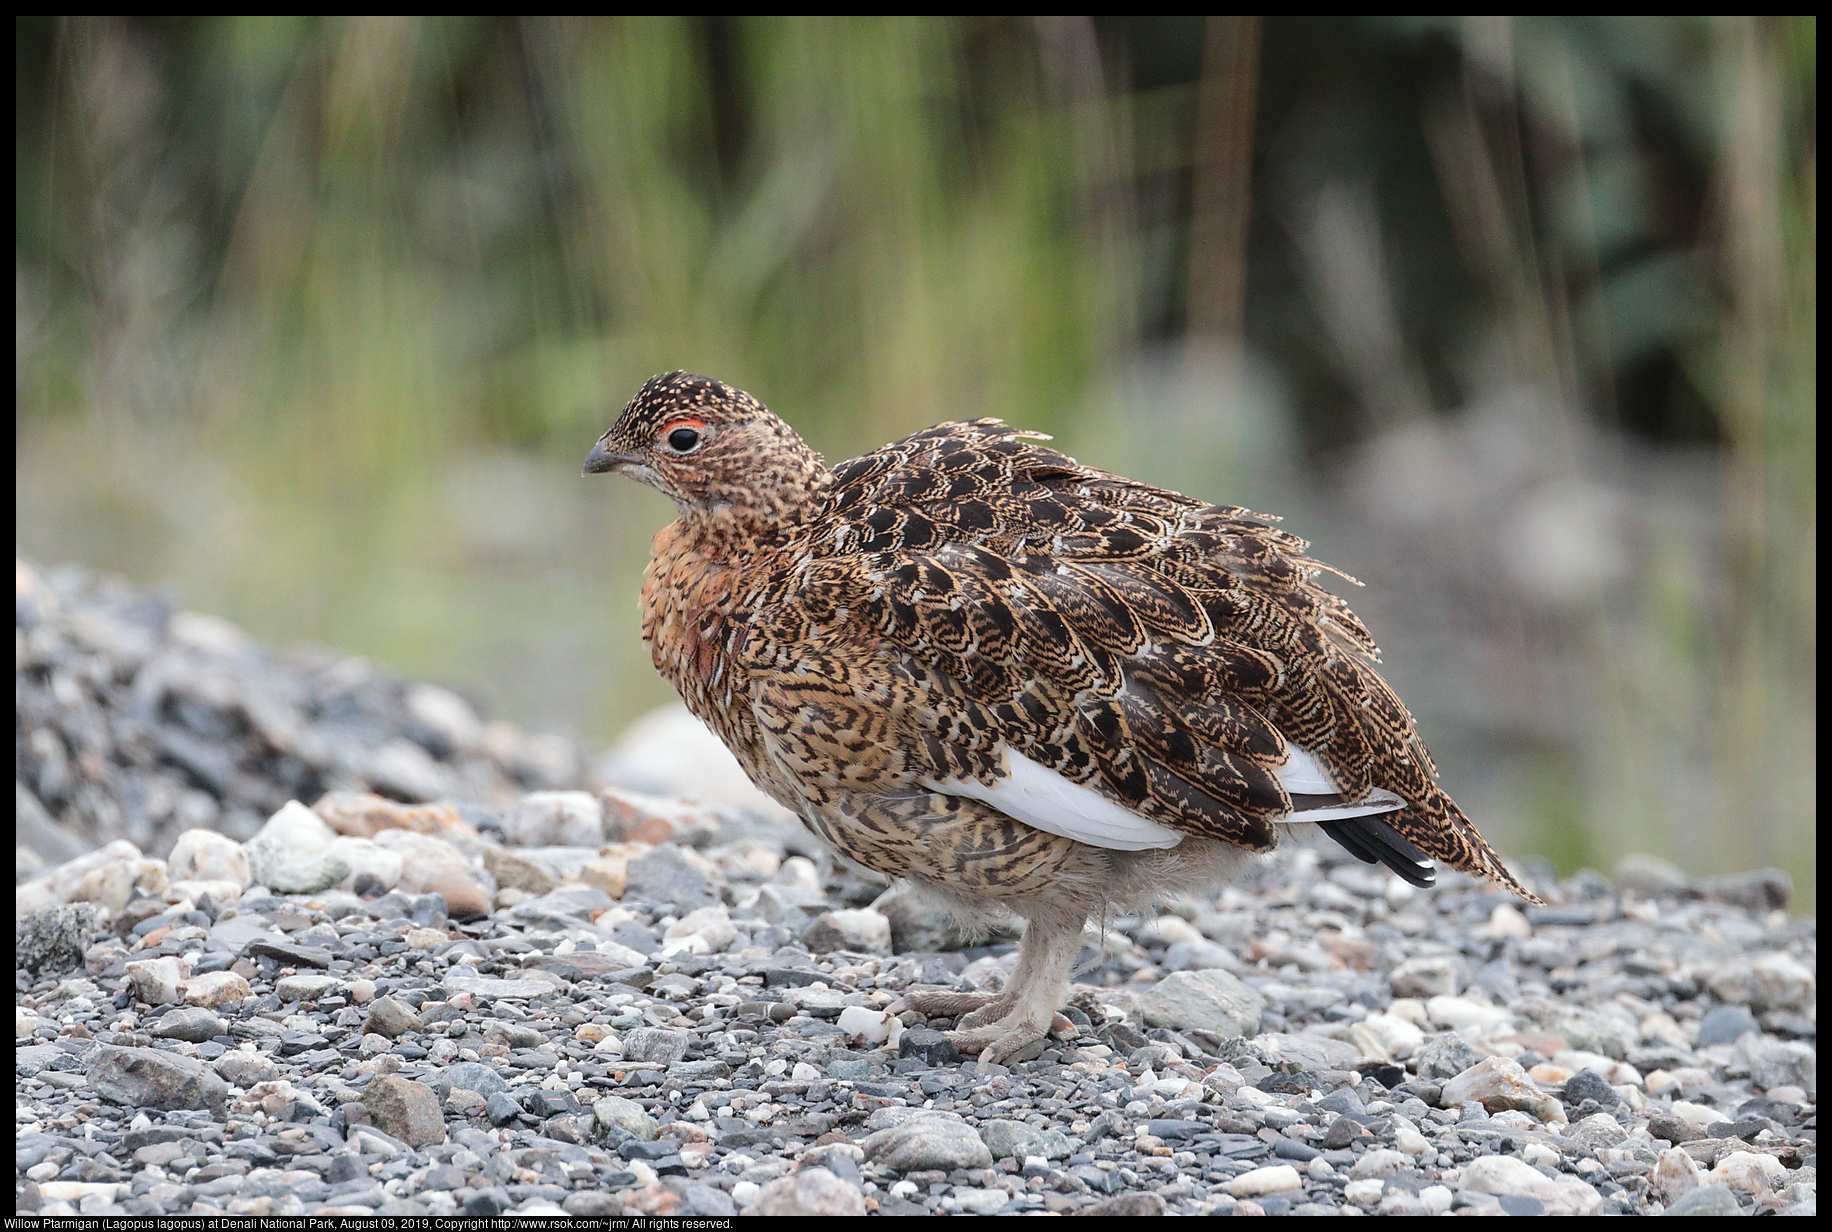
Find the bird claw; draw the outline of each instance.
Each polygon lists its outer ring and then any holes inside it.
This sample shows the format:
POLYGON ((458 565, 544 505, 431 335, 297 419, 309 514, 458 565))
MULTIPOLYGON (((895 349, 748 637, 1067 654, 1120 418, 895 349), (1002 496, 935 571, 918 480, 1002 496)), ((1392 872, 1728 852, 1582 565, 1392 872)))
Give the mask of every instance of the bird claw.
POLYGON ((1047 1025, 1037 1023, 1034 1019, 1005 1019, 989 1025, 976 1025, 969 1029, 958 1029, 947 1033, 950 1042, 963 1054, 979 1053, 980 1065, 1008 1064, 1032 1045, 1042 1043, 1049 1037, 1073 1038, 1080 1032, 1074 1023, 1061 1013, 1054 1013, 1047 1025))

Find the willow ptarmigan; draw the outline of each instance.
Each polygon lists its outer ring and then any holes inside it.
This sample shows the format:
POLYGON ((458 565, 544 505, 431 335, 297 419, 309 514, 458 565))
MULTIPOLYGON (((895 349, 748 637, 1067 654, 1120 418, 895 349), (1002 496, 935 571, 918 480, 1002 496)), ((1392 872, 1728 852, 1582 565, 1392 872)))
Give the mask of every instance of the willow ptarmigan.
POLYGON ((951 1037, 959 1048, 1002 1062, 1051 1030, 1090 914, 1210 883, 1277 844, 1281 824, 1314 823, 1363 861, 1382 863, 1417 886, 1434 882, 1434 859, 1497 882, 1535 903, 1443 790, 1409 712, 1375 670, 1377 646, 1343 601, 1321 587, 1304 542, 1242 508, 1213 505, 1085 466, 993 418, 942 424, 833 468, 756 398, 713 379, 676 372, 650 379, 587 456, 585 472, 624 472, 673 498, 680 517, 656 536, 641 593, 642 632, 657 667, 763 790, 799 815, 838 853, 882 874, 919 883, 965 914, 1005 908, 1027 921, 1014 974, 999 995, 932 992, 907 998, 921 1012, 965 1016, 951 1037))

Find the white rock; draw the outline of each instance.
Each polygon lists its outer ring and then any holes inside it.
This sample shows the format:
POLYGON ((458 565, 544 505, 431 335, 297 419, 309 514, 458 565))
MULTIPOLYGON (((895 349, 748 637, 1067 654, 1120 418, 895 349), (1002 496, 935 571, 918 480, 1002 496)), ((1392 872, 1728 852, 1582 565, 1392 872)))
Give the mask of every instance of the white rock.
POLYGON ((379 789, 389 794, 421 801, 437 800, 449 794, 455 784, 451 773, 418 744, 403 738, 389 740, 369 754, 362 768, 363 775, 379 789))
POLYGON ((862 952, 887 953, 891 950, 891 932, 889 920, 884 914, 870 908, 833 910, 824 914, 841 936, 843 949, 862 952))
POLYGON ((514 845, 524 847, 571 846, 596 848, 605 842, 604 811, 601 802, 590 793, 579 791, 545 791, 530 793, 521 797, 505 819, 504 836, 514 845))
POLYGON ((1519 909, 1508 903, 1501 903, 1494 908, 1486 925, 1476 930, 1474 935, 1483 940, 1500 938, 1527 939, 1533 934, 1531 924, 1519 909))
POLYGON ((476 976, 461 968, 448 969, 442 979, 443 986, 453 993, 468 992, 477 997, 513 999, 535 999, 553 996, 555 984, 547 980, 535 979, 502 979, 476 976))
POLYGON ((886 1011, 873 1009, 863 1006, 849 1006, 841 1010, 837 1025, 844 1031, 848 1032, 854 1040, 873 1047, 883 1044, 892 1039, 893 1035, 902 1033, 900 1020, 886 1011))
POLYGON ((101 904, 111 914, 119 913, 135 896, 162 897, 168 885, 165 861, 143 858, 122 860, 91 871, 84 876, 76 898, 101 904))
POLYGON ((1431 1153, 1434 1149, 1431 1143, 1412 1121, 1396 1113, 1392 1117, 1395 1145, 1400 1151, 1413 1156, 1423 1156, 1431 1153))
POLYGON ((989 1214, 999 1210, 1009 1202, 1010 1196, 1004 1189, 990 1189, 962 1186, 953 1191, 953 1200, 959 1209, 978 1214, 989 1214))
POLYGON ((384 890, 391 890, 400 882, 405 868, 405 858, 400 852, 392 850, 369 838, 339 836, 329 844, 324 853, 327 860, 343 866, 346 871, 336 884, 343 889, 351 889, 359 878, 367 875, 376 879, 384 890))
POLYGON ((114 840, 103 847, 66 862, 18 886, 16 890, 16 915, 29 915, 47 906, 83 899, 84 880, 92 873, 124 863, 136 863, 143 858, 139 848, 126 840, 114 840))
POLYGON ((867 1157, 880 1165, 899 1172, 934 1169, 946 1171, 957 1168, 990 1166, 992 1156, 976 1130, 956 1114, 919 1110, 899 1123, 870 1134, 861 1144, 867 1157))
POLYGON ((251 997, 252 989, 246 979, 234 971, 219 971, 190 976, 182 982, 181 990, 184 998, 188 1003, 209 1007, 238 1003, 251 997))
POLYGON ((1442 1184, 1428 1185, 1421 1189, 1418 1196, 1426 1214, 1436 1216, 1445 1214, 1450 1211, 1454 1201, 1454 1195, 1450 1188, 1442 1184))
POLYGON ((1675 1147, 1661 1151, 1650 1181, 1657 1196, 1669 1205, 1700 1185, 1700 1171, 1696 1161, 1683 1148, 1675 1147))
POLYGON ((594 1102, 593 1113, 596 1123, 605 1129, 618 1128, 644 1141, 656 1139, 658 1132, 657 1123, 651 1115, 632 1100, 617 1096, 605 1096, 594 1102))
POLYGON ((438 686, 421 683, 408 687, 403 702, 411 715, 443 737, 457 749, 467 751, 475 750, 482 742, 483 724, 469 703, 457 694, 438 686))
POLYGON ((1208 940, 1193 924, 1179 916, 1167 913, 1146 922, 1139 931, 1142 939, 1158 939, 1168 945, 1183 942, 1200 945, 1208 940))
POLYGON ((819 873, 812 861, 800 856, 792 856, 783 861, 776 875, 768 884, 785 905, 810 907, 823 906, 826 900, 819 873))
POLYGON ((235 625, 218 617, 187 611, 174 614, 169 625, 169 632, 175 641, 222 658, 233 658, 243 653, 251 644, 247 635, 235 625))
POLYGON ((440 838, 402 829, 392 828, 379 831, 372 842, 402 857, 403 867, 397 885, 406 893, 422 893, 429 889, 439 875, 446 872, 456 872, 468 880, 472 878, 468 862, 451 844, 440 838))
POLYGON ((1511 1015, 1504 1009, 1461 997, 1441 995, 1430 997, 1426 1004, 1426 1011, 1434 1022, 1453 1030, 1472 1030, 1482 1033, 1510 1023, 1511 1015))
POLYGON ((190 829, 181 834, 167 859, 168 875, 173 881, 209 880, 234 882, 239 889, 245 889, 251 882, 251 872, 247 855, 242 845, 217 832, 203 829, 190 829))
POLYGON ((1632 1085, 1643 1086, 1643 1078, 1634 1067, 1601 1054, 1579 1050, 1566 1050, 1558 1053, 1552 1058, 1552 1063, 1573 1073, 1586 1069, 1591 1070, 1613 1086, 1632 1085))
POLYGON ((357 1125, 350 1130, 348 1140, 356 1145, 360 1154, 380 1155, 389 1158, 393 1158, 401 1154, 401 1148, 388 1138, 372 1131, 367 1125, 357 1125))
POLYGON ((259 832, 244 844, 251 879, 279 893, 313 893, 329 888, 340 878, 324 858, 325 849, 338 837, 334 831, 312 811, 297 801, 290 801, 272 815, 259 832))
MULTIPOLYGON (((1530 1165, 1539 1166, 1557 1166, 1560 1156, 1557 1151, 1543 1143, 1529 1140, 1521 1149, 1521 1158, 1530 1165)), ((1516 1113, 1505 1113, 1502 1115, 1513 1116, 1523 1115, 1516 1113)))
POLYGON ((16 1010, 16 1039, 26 1039, 31 1037, 36 1031, 38 1024, 38 1016, 32 1011, 20 1005, 16 1010))
POLYGON ((1567 1118, 1559 1101, 1543 1093, 1517 1062, 1507 1058, 1491 1056, 1445 1082, 1442 1087, 1441 1102, 1445 1108, 1474 1101, 1480 1103, 1491 1113, 1512 1109, 1527 1112, 1544 1121, 1564 1122, 1567 1118))
POLYGON ((1602 1205, 1602 1197, 1592 1186, 1575 1178, 1561 1176, 1556 1179, 1549 1178, 1522 1160, 1509 1156, 1484 1156, 1476 1159, 1463 1169, 1461 1185, 1466 1190, 1497 1195, 1523 1195, 1539 1198, 1549 1215, 1593 1215, 1602 1205))
POLYGON ((313 1002, 339 988, 342 982, 338 977, 319 974, 298 974, 281 978, 276 984, 275 991, 282 1002, 298 1001, 313 1002))
POLYGON ((1708 987, 1726 1002, 1767 1007, 1801 1009, 1810 1004, 1815 997, 1815 980, 1813 970, 1786 952, 1770 952, 1751 960, 1732 961, 1722 964, 1707 977, 1708 987))
POLYGON ((105 1203, 112 1202, 116 1193, 126 1187, 117 1183, 103 1182, 51 1181, 39 1187, 42 1198, 71 1202, 81 1202, 87 1199, 99 1198, 105 1203))
POLYGON ((1423 955, 1405 960, 1395 966, 1387 979, 1396 997, 1428 997, 1453 996, 1458 990, 1458 967, 1455 959, 1448 955, 1423 955))
POLYGON ((1785 1182, 1787 1171, 1774 1156, 1765 1153, 1746 1151, 1733 1151, 1719 1159, 1709 1174, 1710 1182, 1726 1185, 1732 1189, 1760 1196, 1770 1191, 1774 1184, 1785 1182))
POLYGON ((1715 1078, 1711 1072, 1701 1067, 1683 1066, 1670 1070, 1653 1070, 1646 1077, 1645 1088, 1649 1094, 1660 1094, 1675 1091, 1684 1094, 1713 1085, 1715 1078))
POLYGON ((1401 1061, 1415 1055, 1425 1042, 1425 1033, 1415 1024, 1394 1014, 1381 1012, 1372 1014, 1347 1030, 1350 1038, 1367 1056, 1381 1060, 1401 1061))
POLYGON ((1384 1190, 1384 1181, 1377 1178, 1350 1180, 1344 1188, 1344 1199, 1352 1205, 1364 1207, 1378 1206, 1384 1190))
POLYGON ((126 973, 137 998, 146 1004, 157 1005, 173 1003, 179 999, 179 988, 185 973, 179 959, 172 955, 126 963, 126 973))
POLYGON ((1713 1126, 1731 1123, 1729 1117, 1713 1108, 1687 1101, 1672 1101, 1669 1111, 1675 1116, 1696 1128, 1706 1130, 1713 1126))
POLYGON ((1227 1182, 1226 1188, 1230 1194, 1237 1198, 1248 1198, 1300 1189, 1302 1185, 1302 1179, 1296 1168, 1289 1164, 1256 1168, 1227 1182))
POLYGON ((1416 1161, 1401 1151, 1388 1148, 1377 1148, 1367 1152, 1350 1167, 1350 1176, 1356 1178, 1380 1178, 1412 1170, 1416 1165, 1416 1161))
POLYGON ((1280 1032, 1254 1036, 1252 1045, 1268 1063, 1289 1063, 1305 1071, 1328 1070, 1345 1070, 1352 1067, 1360 1052, 1353 1044, 1327 1037, 1280 1032))
POLYGON ((678 943, 697 940, 703 943, 704 948, 694 947, 695 953, 712 953, 724 950, 736 938, 737 930, 724 906, 716 905, 696 909, 664 929, 664 954, 678 952, 687 947, 678 943))

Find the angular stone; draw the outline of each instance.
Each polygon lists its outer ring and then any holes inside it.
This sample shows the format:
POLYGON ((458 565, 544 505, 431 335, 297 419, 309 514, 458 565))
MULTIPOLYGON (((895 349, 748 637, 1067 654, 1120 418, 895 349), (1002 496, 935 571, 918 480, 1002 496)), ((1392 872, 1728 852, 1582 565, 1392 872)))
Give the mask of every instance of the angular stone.
POLYGON ((711 877, 673 844, 661 844, 647 853, 628 860, 625 871, 624 898, 663 905, 685 911, 714 905, 719 901, 716 887, 711 877))
POLYGON ((333 955, 328 948, 295 943, 270 934, 250 942, 244 952, 252 955, 273 957, 284 966, 326 968, 330 965, 333 955))
POLYGON ((1202 1030, 1230 1040, 1254 1033, 1265 1008, 1265 997, 1223 970, 1176 971, 1164 977, 1140 998, 1140 1010, 1148 1024, 1181 1031, 1202 1030))
POLYGON ((1020 1121, 997 1119, 982 1122, 979 1135, 995 1159, 1016 1158, 1020 1160, 1030 1156, 1038 1156, 1047 1159, 1064 1159, 1074 1153, 1074 1145, 1066 1135, 1057 1130, 1037 1127, 1020 1121))
POLYGON ((204 829, 190 829, 181 834, 167 859, 168 874, 173 881, 216 880, 232 882, 241 889, 251 885, 251 871, 247 854, 243 845, 218 832, 204 829))
POLYGON ((1463 1171, 1461 1188, 1480 1193, 1527 1196, 1538 1199, 1550 1215, 1590 1215, 1599 1212, 1603 1203, 1601 1195, 1589 1184, 1574 1177, 1564 1176, 1549 1178, 1523 1160, 1509 1156, 1491 1156, 1475 1158, 1463 1171))
POLYGON ((277 892, 291 894, 313 893, 335 886, 349 871, 339 862, 326 859, 325 850, 337 835, 317 815, 296 800, 290 802, 272 815, 259 832, 244 845, 252 879, 277 892))
POLYGON ((580 791, 547 791, 529 793, 516 802, 504 821, 504 837, 518 847, 541 847, 558 845, 594 848, 605 841, 604 810, 598 799, 589 793, 580 791))
POLYGON ((507 1092, 509 1083, 494 1066, 478 1062, 459 1062, 440 1068, 429 1080, 429 1085, 439 1097, 444 1098, 453 1090, 468 1089, 486 1097, 507 1092))
POLYGON ((220 971, 189 976, 184 982, 181 989, 184 999, 191 1004, 207 1007, 213 1007, 237 1004, 252 997, 252 990, 247 980, 233 971, 220 971))
POLYGON ((657 1137, 658 1129, 655 1119, 633 1101, 623 1097, 609 1096, 597 1100, 593 1106, 593 1115, 599 1125, 607 1129, 614 1128, 620 1129, 641 1140, 653 1140, 657 1137))
POLYGON ((405 1005, 391 997, 384 996, 373 1001, 363 1025, 363 1032, 380 1034, 391 1039, 423 1030, 424 1025, 421 1019, 405 1005))
POLYGON ((812 953, 828 953, 843 950, 864 953, 889 953, 891 948, 891 923, 885 915, 869 908, 823 912, 803 932, 803 941, 812 953))
POLYGON ((539 863, 514 852, 495 847, 486 847, 483 853, 485 867, 496 881, 499 889, 518 889, 534 895, 544 895, 558 886, 560 880, 539 863))
POLYGON ((157 958, 141 960, 126 964, 127 977, 136 997, 149 1005, 168 1004, 179 1000, 179 987, 184 974, 179 958, 168 956, 162 956, 157 958))
POLYGON ((321 797, 311 809, 340 835, 358 838, 372 838, 385 830, 401 829, 424 834, 475 837, 476 830, 450 804, 405 804, 369 793, 351 792, 333 792, 321 797))
POLYGON ((862 1144, 867 1160, 899 1172, 938 1169, 946 1172, 958 1168, 985 1167, 992 1164, 993 1156, 978 1132, 959 1117, 926 1111, 910 1117, 899 1124, 870 1135, 862 1144))
POLYGON ((281 1001, 315 1001, 341 987, 342 981, 334 976, 310 974, 300 974, 283 978, 276 983, 275 990, 281 1001))
POLYGON ((225 1081, 240 1088, 249 1089, 259 1083, 275 1080, 279 1074, 278 1066, 265 1055, 237 1050, 228 1052, 213 1062, 211 1068, 225 1081))
POLYGON ((130 1107, 166 1109, 201 1108, 220 1114, 230 1095, 228 1084, 198 1061, 155 1048, 103 1046, 86 1072, 91 1092, 101 1098, 130 1107))
POLYGON ((224 1020, 209 1010, 201 1007, 187 1006, 166 1012, 152 1024, 151 1033, 155 1038, 169 1038, 199 1043, 227 1034, 228 1028, 224 1020))
POLYGON ((764 1186, 755 1205, 755 1212, 760 1215, 813 1217, 842 1216, 862 1217, 866 1214, 863 1195, 857 1184, 841 1179, 824 1167, 813 1167, 772 1181, 764 1186))
POLYGON ((32 973, 70 969, 82 966, 84 954, 90 943, 96 923, 96 908, 90 903, 65 903, 42 908, 19 922, 16 940, 16 961, 18 970, 32 973))
POLYGON ((411 1146, 424 1146, 445 1142, 447 1134, 438 1097, 432 1088, 420 1082, 387 1074, 372 1080, 364 1092, 362 1101, 376 1127, 411 1146))
POLYGON ((625 1034, 623 1058, 626 1064, 646 1063, 659 1068, 666 1068, 682 1058, 690 1040, 686 1033, 663 1028, 637 1027, 625 1034))

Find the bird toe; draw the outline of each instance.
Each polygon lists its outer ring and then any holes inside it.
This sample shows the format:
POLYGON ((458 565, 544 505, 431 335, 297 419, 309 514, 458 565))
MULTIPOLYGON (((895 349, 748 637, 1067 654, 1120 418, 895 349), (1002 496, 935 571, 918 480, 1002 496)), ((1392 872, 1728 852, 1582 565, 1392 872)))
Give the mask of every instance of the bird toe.
POLYGON ((978 1053, 981 1065, 1009 1065, 1041 1055, 1050 1024, 1027 1019, 1014 1022, 1008 1018, 994 1024, 972 1029, 949 1032, 949 1039, 962 1054, 978 1053))
POLYGON ((1002 994, 981 992, 973 993, 934 989, 930 990, 913 990, 906 993, 897 1004, 904 1009, 911 1009, 932 1017, 956 1017, 974 1014, 997 1003, 1002 994))

